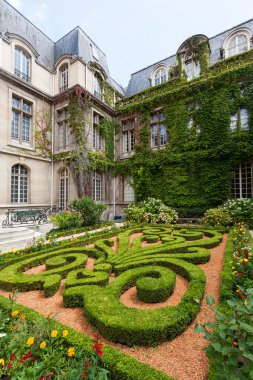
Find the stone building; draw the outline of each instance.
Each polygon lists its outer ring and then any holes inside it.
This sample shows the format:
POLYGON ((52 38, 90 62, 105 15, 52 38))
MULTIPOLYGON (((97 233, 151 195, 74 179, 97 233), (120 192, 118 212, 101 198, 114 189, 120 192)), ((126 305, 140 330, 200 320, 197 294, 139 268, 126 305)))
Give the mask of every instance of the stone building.
MULTIPOLYGON (((145 143, 149 155, 168 149, 171 141, 169 119, 165 114, 163 101, 158 96, 169 96, 189 86, 188 97, 194 98, 194 85, 218 75, 228 67, 235 70, 242 64, 252 64, 253 55, 249 54, 252 47, 253 19, 210 38, 200 34, 187 39, 179 48, 176 54, 132 74, 126 91, 111 78, 105 54, 86 34, 80 27, 76 27, 58 41, 54 42, 9 4, 4 0, 0 0, 0 6, 0 214, 11 208, 48 207, 57 206, 65 209, 69 201, 83 195, 91 195, 95 201, 108 203, 107 217, 117 214, 130 202, 134 200, 134 188, 138 200, 146 194, 141 192, 141 187, 146 185, 140 181, 140 162, 133 159, 142 148, 142 127, 146 122, 147 136, 145 143), (125 168, 113 175, 113 159, 125 168), (142 114, 144 109, 150 114, 144 124, 142 114), (133 162, 132 168, 127 168, 127 164, 133 162), (114 121, 120 125, 116 129, 114 121)), ((238 156, 233 183, 232 195, 237 198, 252 198, 252 167, 250 159, 242 162, 238 156)), ((241 106, 232 113, 228 125, 228 131, 232 132, 237 130, 245 132, 250 129, 250 108, 241 106)), ((196 136, 202 133, 194 118, 189 116, 185 124, 188 131, 193 130, 196 136)), ((148 195, 158 195, 152 192, 148 195)))

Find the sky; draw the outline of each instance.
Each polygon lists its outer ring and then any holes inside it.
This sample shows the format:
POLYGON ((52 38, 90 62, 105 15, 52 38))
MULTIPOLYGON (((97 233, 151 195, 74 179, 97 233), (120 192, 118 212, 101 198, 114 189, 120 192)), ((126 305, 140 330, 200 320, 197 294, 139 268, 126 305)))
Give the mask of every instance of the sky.
POLYGON ((107 56, 110 74, 114 79, 125 87, 128 83, 131 74, 139 70, 174 54, 182 43, 189 37, 196 34, 203 34, 210 37, 243 22, 253 18, 253 0, 247 0, 193 0, 85 0, 7 0, 11 4, 55 42, 78 25, 82 28, 107 56))

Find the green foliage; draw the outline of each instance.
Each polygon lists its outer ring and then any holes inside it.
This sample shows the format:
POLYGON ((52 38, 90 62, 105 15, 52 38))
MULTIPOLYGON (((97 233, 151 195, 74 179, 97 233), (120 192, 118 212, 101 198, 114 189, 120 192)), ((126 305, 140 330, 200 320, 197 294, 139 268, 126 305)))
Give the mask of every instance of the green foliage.
POLYGON ((216 208, 207 210, 205 214, 204 213, 204 218, 203 220, 205 225, 218 227, 223 226, 230 226, 232 223, 232 219, 230 213, 226 207, 221 206, 216 208))
MULTIPOLYGON (((103 367, 110 371, 110 376, 111 380, 144 380, 151 380, 155 379, 160 380, 173 380, 172 378, 159 371, 156 370, 147 365, 142 363, 131 357, 108 345, 104 345, 103 348, 104 355, 100 359, 100 368, 103 367)), ((51 330, 63 331, 66 327, 53 319, 49 319, 32 310, 20 305, 13 303, 11 306, 8 299, 0 296, 0 301, 1 317, 0 326, 5 326, 5 317, 8 319, 6 324, 9 324, 9 314, 13 309, 22 310, 22 314, 25 313, 26 319, 36 326, 41 326, 41 331, 45 331, 45 326, 49 326, 51 330)), ((94 355, 94 343, 91 338, 70 328, 68 330, 69 334, 66 337, 66 342, 68 343, 69 347, 78 346, 78 350, 84 348, 90 358, 94 355)), ((27 378, 31 379, 31 375, 27 378)), ((75 375, 74 379, 78 379, 75 375)))
POLYGON ((55 214, 50 217, 50 222, 61 229, 66 229, 77 228, 81 226, 82 224, 82 218, 80 213, 76 211, 62 211, 60 212, 55 214))
POLYGON ((96 204, 94 200, 92 198, 88 197, 82 197, 84 198, 77 199, 71 202, 70 202, 69 206, 71 207, 82 215, 83 225, 91 226, 97 224, 100 220, 101 215, 104 210, 106 209, 106 205, 104 204, 96 204))
POLYGON ((174 79, 160 85, 148 89, 121 101, 118 106, 120 115, 138 115, 140 122, 139 132, 140 140, 136 149, 136 154, 123 163, 117 164, 119 174, 131 174, 133 178, 133 185, 137 201, 142 201, 149 196, 160 199, 166 204, 177 209, 180 216, 189 217, 202 215, 208 209, 223 204, 231 195, 231 185, 235 166, 240 162, 244 162, 250 160, 253 154, 253 128, 251 112, 253 95, 251 83, 253 78, 252 50, 236 57, 232 57, 207 68, 208 43, 203 43, 199 47, 202 51, 200 55, 201 76, 190 81, 182 79, 174 79), (169 138, 165 148, 155 151, 150 148, 150 115, 157 107, 161 107, 165 116, 165 124, 169 138), (237 132, 230 132, 230 117, 241 108, 246 108, 249 112, 249 131, 242 131, 238 122, 237 132), (239 91, 244 88, 243 94, 239 91), (191 118, 192 124, 188 123, 191 118))
POLYGON ((253 201, 250 199, 232 199, 225 202, 223 206, 220 206, 216 208, 207 210, 205 214, 203 220, 206 225, 213 226, 230 226, 237 223, 245 222, 251 226, 253 223, 253 201))
POLYGON ((115 121, 111 120, 107 117, 104 117, 100 122, 98 125, 98 129, 100 130, 102 135, 105 139, 105 149, 106 157, 111 160, 114 160, 114 134, 117 133, 118 129, 118 125, 115 121))
POLYGON ((30 320, 24 312, 22 308, 15 309, 12 301, 9 308, 0 307, 1 313, 1 320, 0 371, 1 378, 17 380, 22 379, 33 379, 46 380, 52 377, 59 380, 69 380, 74 379, 78 380, 84 377, 90 379, 104 380, 108 379, 109 371, 102 367, 100 358, 103 354, 101 343, 97 351, 98 343, 94 341, 93 353, 89 353, 85 347, 80 345, 70 345, 67 339, 69 332, 62 326, 60 330, 51 330, 50 321, 43 322, 38 320, 36 324, 30 320))
POLYGON ((253 335, 252 320, 253 312, 253 264, 251 248, 249 246, 250 238, 247 227, 241 222, 230 231, 226 249, 226 253, 222 275, 222 283, 220 297, 221 302, 217 309, 214 305, 214 299, 210 296, 207 297, 207 302, 215 313, 215 322, 195 326, 195 332, 204 332, 204 337, 208 340, 209 345, 205 350, 211 362, 211 367, 209 373, 209 379, 240 380, 252 379, 253 361, 253 353, 252 349, 253 335))
POLYGON ((204 332, 204 337, 208 340, 210 344, 205 350, 215 369, 217 374, 216 378, 227 380, 245 380, 252 379, 253 361, 253 353, 252 349, 253 339, 253 329, 252 325, 253 321, 253 289, 248 289, 245 293, 244 303, 239 299, 227 301, 227 303, 233 311, 232 315, 228 317, 225 313, 220 312, 218 308, 213 306, 213 301, 210 297, 207 301, 211 308, 216 314, 216 323, 207 323, 203 325, 195 325, 195 332, 204 332), (215 329, 213 334, 210 333, 210 327, 215 329))
POLYGON ((177 212, 171 208, 163 204, 161 200, 152 198, 147 198, 147 200, 141 202, 136 204, 130 204, 124 211, 126 215, 127 220, 135 222, 154 222, 160 224, 164 224, 175 223, 177 219, 177 212))
POLYGON ((233 200, 228 200, 224 205, 224 206, 228 211, 233 221, 233 224, 245 222, 244 223, 251 225, 253 224, 253 200, 251 199, 235 199, 233 200))

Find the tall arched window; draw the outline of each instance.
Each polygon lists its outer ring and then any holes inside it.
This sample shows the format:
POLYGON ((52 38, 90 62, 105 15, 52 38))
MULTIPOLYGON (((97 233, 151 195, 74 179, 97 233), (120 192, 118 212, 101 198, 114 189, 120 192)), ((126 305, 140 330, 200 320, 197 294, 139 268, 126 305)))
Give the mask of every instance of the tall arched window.
POLYGON ((59 205, 62 210, 66 209, 69 199, 69 175, 68 170, 67 168, 63 168, 60 172, 60 194, 59 205))
POLYGON ((101 178, 101 174, 95 171, 93 177, 93 200, 96 201, 100 202, 101 200, 101 182, 102 184, 101 178))
POLYGON ((62 92, 68 89, 68 64, 63 64, 60 69, 60 92, 62 92))
POLYGON ((168 80, 167 76, 166 69, 164 68, 158 68, 160 69, 156 70, 154 77, 154 85, 158 85, 168 80))
POLYGON ((245 34, 239 34, 235 36, 229 41, 227 49, 227 57, 235 55, 243 52, 248 50, 248 42, 247 38, 245 34))
POLYGON ((28 201, 28 187, 29 173, 27 168, 19 164, 15 164, 17 165, 12 166, 11 173, 11 202, 14 203, 27 203, 28 201))
POLYGON ((30 63, 31 59, 28 53, 19 47, 15 47, 15 61, 14 74, 18 77, 27 82, 31 81, 30 80, 30 63))

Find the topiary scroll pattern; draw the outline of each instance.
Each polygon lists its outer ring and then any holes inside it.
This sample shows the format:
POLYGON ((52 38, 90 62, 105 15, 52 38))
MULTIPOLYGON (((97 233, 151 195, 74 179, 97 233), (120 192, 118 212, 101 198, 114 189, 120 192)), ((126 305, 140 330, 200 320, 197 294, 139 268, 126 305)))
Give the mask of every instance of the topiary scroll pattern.
POLYGON ((43 289, 46 297, 50 297, 59 289, 62 279, 66 278, 63 302, 66 307, 82 306, 90 323, 96 327, 103 337, 115 342, 119 342, 128 345, 156 345, 162 342, 173 338, 182 333, 185 329, 195 318, 199 310, 204 293, 206 280, 204 272, 195 264, 202 264, 208 262, 210 258, 210 249, 220 244, 223 235, 214 230, 205 230, 190 228, 155 226, 151 225, 128 229, 117 234, 117 249, 114 250, 114 240, 110 238, 100 238, 95 243, 95 248, 75 246, 68 248, 46 249, 37 254, 28 255, 23 259, 19 259, 5 266, 0 273, 0 287, 7 290, 16 289, 20 291, 43 289), (148 303, 157 303, 158 307, 154 309, 141 309, 128 307, 120 302, 121 295, 133 286, 136 286, 137 296, 141 301, 148 303), (166 301, 173 292, 176 281, 176 275, 180 275, 188 281, 188 288, 177 305, 159 307, 159 302, 166 301), (26 274, 25 270, 45 263, 44 271, 38 274, 26 274), (94 269, 90 270, 85 268, 88 257, 95 258, 94 269))

